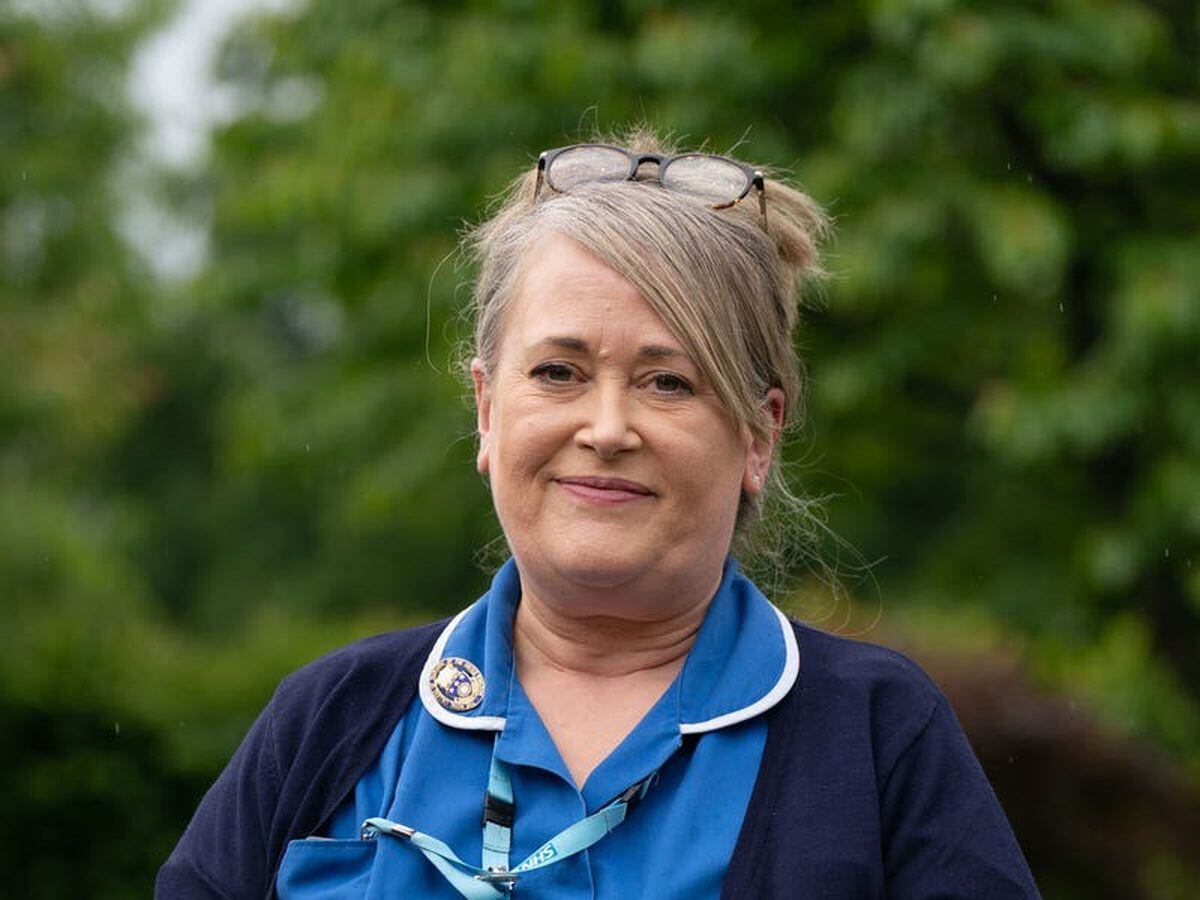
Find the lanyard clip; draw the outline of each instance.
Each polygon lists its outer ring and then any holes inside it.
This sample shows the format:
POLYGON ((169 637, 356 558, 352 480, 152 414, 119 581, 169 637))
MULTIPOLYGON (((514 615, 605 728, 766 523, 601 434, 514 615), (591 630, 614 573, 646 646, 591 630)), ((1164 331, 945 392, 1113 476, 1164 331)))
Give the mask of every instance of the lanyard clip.
POLYGON ((416 829, 382 818, 377 817, 366 820, 361 827, 360 836, 362 840, 373 840, 380 834, 387 834, 395 837, 407 839, 412 837, 416 829))
POLYGON ((515 805, 510 801, 506 801, 494 795, 489 790, 485 795, 483 818, 483 825, 495 824, 504 829, 511 829, 514 821, 515 805))
POLYGON ((628 788, 619 796, 617 801, 626 804, 627 811, 631 811, 643 798, 653 784, 657 780, 658 774, 657 770, 644 779, 632 785, 628 788))
POLYGON ((498 887, 505 892, 511 892, 518 878, 518 873, 499 867, 489 867, 487 871, 474 875, 475 879, 498 887))

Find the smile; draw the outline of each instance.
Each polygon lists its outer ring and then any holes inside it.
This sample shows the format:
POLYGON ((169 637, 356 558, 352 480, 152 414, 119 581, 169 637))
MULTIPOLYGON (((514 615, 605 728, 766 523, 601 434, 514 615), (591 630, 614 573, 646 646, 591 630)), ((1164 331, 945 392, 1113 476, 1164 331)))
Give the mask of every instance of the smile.
POLYGON ((644 485, 623 479, 581 476, 559 478, 554 481, 575 498, 594 503, 614 505, 643 500, 654 496, 654 492, 644 485))

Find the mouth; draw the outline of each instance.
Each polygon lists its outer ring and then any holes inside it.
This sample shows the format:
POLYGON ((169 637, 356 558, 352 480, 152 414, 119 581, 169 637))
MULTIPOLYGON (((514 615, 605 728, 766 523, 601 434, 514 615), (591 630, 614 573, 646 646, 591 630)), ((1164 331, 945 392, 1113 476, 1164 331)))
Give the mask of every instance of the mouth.
POLYGON ((556 483, 577 498, 594 502, 610 504, 633 502, 655 496, 654 492, 645 485, 627 479, 587 476, 570 476, 555 479, 556 483))

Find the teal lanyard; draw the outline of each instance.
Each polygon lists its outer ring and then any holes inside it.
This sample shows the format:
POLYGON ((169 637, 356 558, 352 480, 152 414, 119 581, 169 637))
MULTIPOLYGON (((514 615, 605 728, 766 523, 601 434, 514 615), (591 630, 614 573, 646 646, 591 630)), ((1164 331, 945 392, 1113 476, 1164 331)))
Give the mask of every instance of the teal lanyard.
POLYGON ((485 797, 482 866, 475 866, 463 861, 444 842, 411 828, 380 817, 367 819, 362 826, 362 838, 368 840, 383 835, 404 840, 417 848, 462 896, 471 900, 495 900, 506 897, 512 890, 520 874, 551 865, 591 847, 624 821, 630 809, 643 798, 655 777, 653 773, 630 787, 608 805, 591 815, 574 823, 547 841, 514 868, 509 868, 514 805, 511 776, 506 765, 497 758, 493 748, 487 793, 485 797))

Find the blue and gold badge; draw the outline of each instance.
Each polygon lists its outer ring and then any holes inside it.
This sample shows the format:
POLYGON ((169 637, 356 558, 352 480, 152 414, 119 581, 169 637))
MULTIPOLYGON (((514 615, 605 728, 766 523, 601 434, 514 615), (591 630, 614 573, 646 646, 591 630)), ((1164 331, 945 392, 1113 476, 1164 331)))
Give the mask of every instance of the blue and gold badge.
POLYGON ((455 657, 446 657, 439 661, 431 672, 429 679, 429 686, 435 699, 442 707, 457 712, 474 709, 483 701, 485 687, 484 677, 478 667, 466 659, 455 657))

